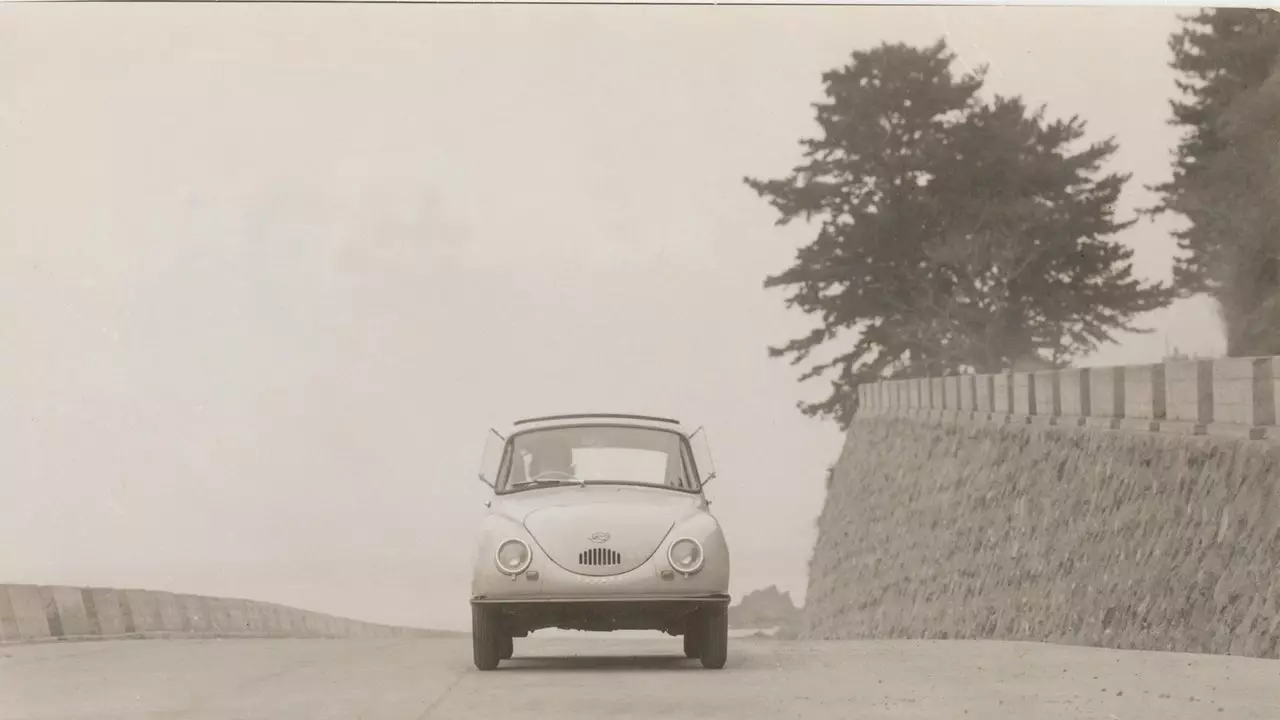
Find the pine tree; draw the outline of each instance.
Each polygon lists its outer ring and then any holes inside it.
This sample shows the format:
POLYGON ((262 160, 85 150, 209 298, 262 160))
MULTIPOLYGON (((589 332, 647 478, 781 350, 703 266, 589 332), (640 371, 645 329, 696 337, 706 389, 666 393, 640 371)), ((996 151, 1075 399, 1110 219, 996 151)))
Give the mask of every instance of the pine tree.
POLYGON ((1131 317, 1169 302, 1168 289, 1132 277, 1131 250, 1110 238, 1133 222, 1117 222, 1112 211, 1127 176, 1098 173, 1117 147, 1111 139, 1074 151, 1086 128, 1080 119, 1046 122, 1043 109, 1031 113, 1019 98, 979 99, 985 68, 955 78, 945 41, 923 49, 896 44, 853 53, 850 64, 824 74, 826 101, 816 105, 821 137, 802 140, 804 162, 783 179, 745 181, 780 213, 778 224, 818 220, 815 240, 798 251, 794 266, 765 280, 765 288, 790 287, 785 303, 820 318, 819 328, 768 352, 801 364, 820 346, 836 344, 835 357, 808 368, 801 381, 836 371, 828 399, 799 407, 807 415, 831 416, 844 426, 852 416, 855 385, 884 376, 908 376, 963 371, 996 372, 1023 361, 1059 364, 1110 339, 1114 331, 1135 330, 1131 317))
POLYGON ((1218 301, 1226 328, 1228 356, 1280 354, 1280 65, 1280 15, 1273 11, 1245 9, 1207 9, 1184 19, 1184 27, 1171 38, 1172 66, 1182 74, 1178 84, 1185 97, 1171 102, 1172 123, 1187 130, 1177 149, 1172 180, 1152 188, 1162 194, 1162 201, 1150 213, 1179 213, 1190 222, 1175 234, 1182 254, 1175 262, 1175 285, 1183 296, 1206 292, 1218 301))

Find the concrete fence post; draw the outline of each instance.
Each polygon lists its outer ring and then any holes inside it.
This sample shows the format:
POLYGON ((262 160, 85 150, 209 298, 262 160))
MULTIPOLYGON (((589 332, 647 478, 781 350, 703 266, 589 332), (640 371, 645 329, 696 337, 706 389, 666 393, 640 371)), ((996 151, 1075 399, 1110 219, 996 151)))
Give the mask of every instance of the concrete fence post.
POLYGON ((1165 375, 1165 366, 1161 364, 1127 366, 1124 370, 1124 417, 1120 424, 1123 429, 1152 432, 1160 429, 1160 423, 1166 418, 1165 375))
POLYGON ((84 604, 84 599, 80 588, 61 586, 39 586, 39 593, 45 604, 46 617, 52 635, 56 637, 70 638, 90 636, 96 634, 84 604))
POLYGON ((180 599, 172 593, 162 592, 154 592, 161 629, 165 632, 175 634, 189 632, 191 627, 185 612, 182 607, 180 599))
POLYGON ((1027 372, 1013 373, 1013 414, 1017 416, 1019 424, 1029 422, 1031 417, 1036 414, 1036 388, 1034 374, 1027 372))
POLYGON ((967 374, 959 376, 960 400, 959 404, 960 416, 964 419, 974 419, 978 410, 977 397, 977 376, 967 374))
POLYGON ((1250 357, 1212 360, 1212 393, 1213 415, 1208 430, 1211 434, 1254 439, 1260 439, 1267 434, 1267 428, 1276 425, 1276 408, 1274 394, 1273 359, 1269 357, 1250 357))
POLYGON ((925 407, 922 382, 919 378, 912 378, 907 380, 908 392, 908 407, 914 414, 925 407))
POLYGON ((207 607, 206 599, 199 596, 187 595, 179 595, 178 600, 187 626, 191 632, 198 634, 209 634, 215 629, 207 607))
POLYGON ((1085 419, 1091 415, 1090 374, 1090 368, 1074 368, 1059 371, 1060 397, 1061 412, 1059 421, 1060 425, 1078 427, 1084 425, 1085 419))
POLYGON ((247 634, 249 629, 248 610, 247 604, 243 600, 237 599, 227 599, 223 602, 228 612, 230 627, 226 630, 235 636, 243 636, 247 634))
POLYGON ((122 607, 123 601, 122 594, 118 590, 106 588, 85 588, 84 593, 87 597, 85 601, 87 606, 91 604, 93 619, 98 630, 98 634, 105 637, 117 637, 134 632, 131 622, 126 623, 126 617, 122 607))
POLYGON ((1273 415, 1275 426, 1267 430, 1269 438, 1280 440, 1280 356, 1274 356, 1269 359, 1273 405, 1273 415))
POLYGON ((1034 421, 1039 424, 1056 424, 1061 413, 1060 376, 1060 371, 1055 370, 1051 371, 1040 371, 1033 373, 1035 400, 1034 421))
POLYGON ((1165 392, 1167 421, 1161 425, 1161 430, 1182 434, 1201 435, 1206 433, 1208 424, 1214 422, 1214 390, 1212 361, 1207 360, 1167 361, 1164 367, 1166 388, 1165 392))
POLYGON ((1002 424, 1009 422, 1013 413, 1014 404, 1013 391, 1013 375, 1009 372, 1002 372, 992 376, 993 408, 993 415, 992 419, 1002 424))
POLYGON ((958 417, 961 406, 960 397, 962 376, 955 375, 951 375, 943 378, 944 384, 945 409, 944 413, 947 418, 954 419, 958 417))
POLYGON ((53 636, 45 606, 45 602, 41 595, 39 586, 31 585, 11 585, 3 588, 7 593, 9 601, 7 611, 12 614, 11 623, 5 623, 10 629, 5 632, 16 633, 17 638, 24 640, 42 639, 53 636))
POLYGON ((123 603, 126 617, 130 618, 133 626, 133 633, 154 633, 163 629, 159 616, 159 609, 153 595, 145 590, 130 589, 124 591, 123 603))
POLYGON ((205 603, 215 631, 221 635, 236 631, 236 623, 232 610, 231 601, 224 598, 211 598, 205 603))
POLYGON ((995 391, 995 377, 991 375, 975 375, 975 381, 976 419, 991 420, 995 409, 994 405, 995 391))
POLYGON ((1089 389, 1090 405, 1086 423, 1091 427, 1103 429, 1118 429, 1125 412, 1125 384, 1124 367, 1101 367, 1091 369, 1089 373, 1089 389))
POLYGON ((17 615, 12 603, 7 586, 0 585, 0 642, 9 642, 22 639, 22 634, 19 628, 17 615))

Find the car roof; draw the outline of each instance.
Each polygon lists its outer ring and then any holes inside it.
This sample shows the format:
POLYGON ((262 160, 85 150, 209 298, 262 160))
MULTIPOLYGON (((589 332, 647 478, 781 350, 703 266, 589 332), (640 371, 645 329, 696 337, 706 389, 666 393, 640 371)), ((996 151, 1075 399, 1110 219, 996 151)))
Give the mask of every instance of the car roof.
POLYGON ((592 424, 606 424, 674 431, 686 436, 690 433, 678 420, 672 418, 646 415, 622 413, 572 413, 523 418, 512 422, 512 432, 521 432, 535 429, 592 424))

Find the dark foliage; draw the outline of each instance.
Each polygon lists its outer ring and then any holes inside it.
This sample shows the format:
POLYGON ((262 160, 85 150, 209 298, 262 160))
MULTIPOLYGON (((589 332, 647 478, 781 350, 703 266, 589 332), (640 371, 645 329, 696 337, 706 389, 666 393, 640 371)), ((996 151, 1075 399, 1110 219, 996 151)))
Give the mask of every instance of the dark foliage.
POLYGON ((783 179, 745 181, 780 213, 779 224, 816 221, 815 239, 798 251, 794 266, 766 279, 765 288, 788 287, 787 305, 817 317, 820 327, 769 352, 798 365, 821 346, 836 347, 830 358, 812 364, 800 380, 836 372, 828 399, 799 406, 806 415, 832 416, 844 426, 852 415, 856 384, 887 376, 935 375, 957 371, 995 372, 1020 364, 1058 365, 1133 327, 1131 317, 1170 302, 1168 289, 1132 277, 1131 250, 1111 237, 1133 222, 1116 220, 1113 209, 1128 177, 1101 171, 1116 147, 1111 139, 1076 148, 1086 131, 1080 118, 1050 121, 1017 98, 979 99, 985 69, 958 77, 951 72, 952 55, 942 41, 923 49, 896 44, 853 53, 850 64, 824 74, 825 100, 816 105, 820 137, 802 140, 804 162, 783 179))

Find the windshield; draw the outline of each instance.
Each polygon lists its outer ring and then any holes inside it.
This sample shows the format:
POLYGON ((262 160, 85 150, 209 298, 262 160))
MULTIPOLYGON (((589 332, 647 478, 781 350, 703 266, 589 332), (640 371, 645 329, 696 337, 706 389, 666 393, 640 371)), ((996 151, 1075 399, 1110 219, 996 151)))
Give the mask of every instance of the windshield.
POLYGON ((567 484, 626 484, 655 486, 696 493, 699 486, 684 440, 678 433, 665 430, 605 425, 586 425, 529 431, 513 436, 510 451, 498 488, 500 492, 567 484))

